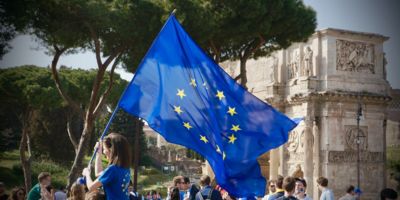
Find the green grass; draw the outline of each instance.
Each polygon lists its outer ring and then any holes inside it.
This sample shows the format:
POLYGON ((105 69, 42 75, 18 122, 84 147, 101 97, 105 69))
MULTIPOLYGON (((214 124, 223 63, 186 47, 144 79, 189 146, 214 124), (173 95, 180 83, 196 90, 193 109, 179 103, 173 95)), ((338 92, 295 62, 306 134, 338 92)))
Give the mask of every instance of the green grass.
MULTIPOLYGON (((0 181, 4 182, 7 186, 7 191, 17 186, 23 186, 24 180, 22 169, 20 162, 19 150, 14 150, 16 151, 2 152, 0 154, 0 181)), ((159 170, 151 167, 139 171, 138 184, 138 189, 141 194, 144 194, 150 191, 155 190, 161 193, 161 195, 165 198, 167 190, 166 183, 171 181, 176 174, 164 174, 159 170)), ((52 177, 52 185, 56 187, 65 186, 67 182, 67 178, 69 170, 69 166, 63 166, 54 162, 50 160, 45 159, 40 161, 33 159, 32 166, 32 185, 37 184, 37 177, 40 172, 45 171, 51 173, 52 177)), ((88 163, 91 157, 87 156, 84 159, 84 163, 88 163)), ((107 162, 104 158, 103 161, 103 166, 106 166, 107 162)), ((132 180, 133 178, 133 168, 132 170, 132 180)))
POLYGON ((152 191, 153 190, 160 192, 161 196, 165 198, 167 194, 167 190, 166 183, 171 182, 173 178, 176 174, 163 174, 161 171, 154 168, 147 168, 147 169, 139 171, 138 184, 138 192, 144 195, 148 192, 152 191))
MULTIPOLYGON (((19 151, 16 150, 14 151, 0 153, 0 180, 6 184, 8 189, 18 186, 22 186, 24 183, 24 179, 21 164, 20 165, 19 151)), ((32 185, 37 184, 37 177, 39 173, 44 171, 48 172, 52 174, 52 182, 55 187, 65 186, 67 181, 68 169, 65 167, 51 161, 47 160, 37 161, 33 160, 31 167, 32 169, 32 185)))

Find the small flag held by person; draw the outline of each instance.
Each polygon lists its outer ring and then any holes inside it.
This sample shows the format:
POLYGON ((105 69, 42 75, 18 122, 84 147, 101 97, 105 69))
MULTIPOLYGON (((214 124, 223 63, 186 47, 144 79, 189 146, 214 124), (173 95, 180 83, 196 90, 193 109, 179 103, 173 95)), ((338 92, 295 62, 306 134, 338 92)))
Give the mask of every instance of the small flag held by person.
POLYGON ((162 135, 167 141, 187 147, 201 154, 210 164, 215 174, 217 183, 234 197, 252 197, 264 195, 266 182, 261 173, 257 158, 264 153, 285 143, 288 138, 288 133, 298 124, 248 92, 220 68, 191 38, 183 29, 173 14, 172 14, 156 38, 137 70, 134 77, 120 100, 119 107, 131 114, 146 120, 150 127, 162 135))

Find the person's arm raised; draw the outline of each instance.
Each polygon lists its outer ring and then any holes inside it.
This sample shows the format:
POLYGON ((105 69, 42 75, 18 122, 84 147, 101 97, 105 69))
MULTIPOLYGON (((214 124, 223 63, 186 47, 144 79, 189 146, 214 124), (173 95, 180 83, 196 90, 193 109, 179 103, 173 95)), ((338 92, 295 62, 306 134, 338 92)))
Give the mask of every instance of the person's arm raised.
POLYGON ((100 176, 101 172, 103 171, 102 162, 102 150, 103 152, 102 148, 103 144, 102 146, 102 141, 98 142, 97 141, 95 148, 99 148, 98 149, 96 153, 95 166, 95 175, 96 177, 100 176))

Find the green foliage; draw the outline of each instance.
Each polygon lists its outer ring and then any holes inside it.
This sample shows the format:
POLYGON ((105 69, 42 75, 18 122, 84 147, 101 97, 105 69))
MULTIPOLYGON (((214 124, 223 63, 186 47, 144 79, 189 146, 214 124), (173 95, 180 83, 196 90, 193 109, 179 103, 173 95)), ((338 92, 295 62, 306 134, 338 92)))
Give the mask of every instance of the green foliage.
POLYGON ((15 26, 19 32, 24 32, 36 36, 51 55, 58 49, 66 49, 66 53, 75 53, 82 50, 87 50, 95 52, 95 40, 99 40, 103 56, 108 56, 114 53, 122 53, 122 59, 123 65, 131 71, 133 71, 149 47, 153 39, 162 26, 162 19, 165 14, 158 0, 130 1, 115 0, 111 1, 101 0, 73 0, 69 1, 49 0, 6 0, 1 2, 0 6, 5 9, 3 11, 4 21, 15 26))
POLYGON ((247 81, 247 77, 245 73, 246 63, 248 59, 257 58, 268 55, 274 51, 290 46, 294 42, 304 42, 314 31, 316 27, 316 14, 313 9, 304 5, 303 1, 299 0, 231 0, 227 1, 213 0, 196 0, 192 1, 180 0, 174 0, 164 6, 170 8, 178 8, 178 12, 177 16, 182 22, 185 28, 204 50, 208 52, 217 62, 222 62, 228 60, 239 60, 241 63, 241 83, 245 86, 247 81))
MULTIPOLYGON (((140 145, 139 154, 139 165, 143 166, 144 165, 151 165, 150 160, 146 154, 147 149, 147 145, 144 134, 143 129, 143 123, 137 118, 131 115, 120 109, 115 116, 109 129, 108 133, 115 132, 124 135, 128 140, 131 145, 132 162, 134 161, 135 153, 135 134, 137 130, 137 125, 140 132, 140 136, 139 147, 140 145)), ((99 138, 108 121, 111 116, 110 112, 107 116, 98 120, 98 123, 96 123, 97 131, 95 131, 95 135, 94 139, 96 139, 91 142, 91 146, 95 144, 95 140, 99 138)))
POLYGON ((140 170, 139 172, 138 183, 138 187, 139 193, 144 195, 148 192, 150 192, 154 190, 160 192, 160 193, 164 199, 165 198, 167 194, 167 189, 165 186, 165 184, 173 180, 173 177, 177 175, 175 174, 163 174, 160 170, 153 168, 145 168, 144 170, 140 170))
POLYGON ((13 106, 16 110, 16 112, 20 112, 24 111, 29 108, 36 109, 40 109, 46 107, 53 107, 57 106, 61 103, 61 99, 58 97, 58 93, 54 87, 54 82, 50 79, 51 75, 49 71, 44 68, 41 68, 33 66, 23 66, 16 68, 0 69, 0 84, 1 106, 7 106, 5 107, 13 106))
MULTIPOLYGON (((23 185, 23 175, 22 170, 19 159, 19 151, 10 151, 6 152, 0 152, 0 180, 6 180, 7 188, 11 189, 14 187, 23 185)), ((146 168, 139 171, 138 185, 140 190, 139 192, 143 194, 148 191, 155 190, 160 191, 165 198, 166 192, 166 187, 162 186, 167 182, 172 180, 175 174, 162 174, 161 171, 154 168, 146 168)), ((37 184, 37 177, 39 173, 44 171, 52 173, 52 185, 57 188, 61 186, 65 186, 67 181, 68 169, 65 165, 61 165, 49 160, 36 161, 34 160, 32 164, 32 176, 33 184, 37 184)), ((85 157, 86 164, 91 157, 85 157)))
POLYGON ((187 158, 190 158, 203 161, 203 162, 205 161, 204 157, 199 154, 196 152, 190 149, 186 149, 186 154, 187 158))
MULTIPOLYGON (((10 188, 23 185, 23 181, 24 179, 19 159, 19 151, 10 151, 8 152, 4 152, 0 153, 0 180, 6 180, 5 184, 6 183, 9 189, 10 188)), ((33 184, 37 184, 37 177, 39 173, 44 171, 52 173, 52 185, 55 187, 66 186, 66 177, 68 173, 68 169, 64 166, 55 163, 49 160, 43 160, 39 162, 33 161, 32 166, 32 176, 33 184)))
POLYGON ((396 146, 392 147, 387 147, 387 168, 389 169, 388 171, 391 179, 393 179, 398 182, 397 186, 397 190, 400 191, 400 159, 399 154, 400 156, 400 147, 396 146))
POLYGON ((58 188, 66 185, 67 175, 68 177, 69 168, 66 167, 53 162, 54 161, 48 160, 42 160, 38 162, 33 162, 32 166, 33 176, 36 183, 37 183, 37 177, 40 172, 48 172, 51 174, 52 178, 52 186, 58 188))
MULTIPOLYGON (((0 117, 5 120, 0 121, 0 133, 9 137, 0 138, 0 149, 7 150, 18 148, 23 120, 21 117, 29 109, 33 110, 28 124, 31 137, 31 141, 34 157, 50 158, 56 162, 66 164, 68 167, 74 158, 75 153, 68 136, 66 128, 67 116, 71 112, 68 106, 64 104, 56 89, 50 73, 48 69, 34 66, 24 66, 14 68, 0 69, 0 117)), ((60 70, 60 76, 61 82, 64 87, 82 106, 87 106, 93 80, 96 76, 96 72, 92 70, 71 69, 64 67, 60 70)), ((121 79, 118 75, 114 75, 114 89, 112 90, 107 102, 108 104, 115 105, 124 88, 126 87, 127 82, 121 79)), ((109 82, 109 76, 106 76, 100 89, 104 92, 109 82)), ((78 124, 78 129, 82 126, 78 124)))
POLYGON ((66 116, 70 109, 64 108, 57 108, 55 109, 45 109, 39 110, 34 113, 36 113, 30 121, 29 127, 31 131, 31 143, 32 153, 35 160, 45 160, 50 159, 57 163, 62 164, 66 166, 70 166, 75 155, 74 149, 68 136, 66 129, 67 129, 66 125, 67 121, 66 116))
POLYGON ((19 152, 17 151, 12 151, 10 152, 1 152, 0 155, 0 180, 5 181, 7 187, 10 188, 17 186, 23 185, 23 181, 24 179, 20 163, 19 156, 19 152))

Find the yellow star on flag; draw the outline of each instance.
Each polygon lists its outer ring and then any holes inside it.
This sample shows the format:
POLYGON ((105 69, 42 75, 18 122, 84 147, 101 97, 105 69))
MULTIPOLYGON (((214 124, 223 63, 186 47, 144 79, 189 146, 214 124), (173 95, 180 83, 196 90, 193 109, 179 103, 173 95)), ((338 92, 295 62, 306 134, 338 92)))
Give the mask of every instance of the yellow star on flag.
POLYGON ((216 151, 217 153, 221 153, 220 147, 217 145, 216 147, 216 151))
POLYGON ((189 131, 192 127, 189 122, 185 122, 184 121, 183 126, 186 127, 189 131))
POLYGON ((232 125, 232 126, 231 130, 236 132, 240 130, 241 130, 239 126, 240 125, 232 125))
POLYGON ((223 152, 223 160, 225 160, 226 156, 225 152, 223 152))
POLYGON ((179 114, 181 114, 183 111, 180 106, 174 106, 174 111, 179 114))
POLYGON ((225 99, 225 97, 222 91, 217 90, 217 92, 216 97, 220 99, 218 100, 222 100, 224 97, 225 99))
POLYGON ((201 135, 199 136, 201 137, 200 140, 201 140, 205 143, 208 143, 208 141, 206 137, 201 135))
POLYGON ((235 140, 237 140, 237 139, 233 133, 229 138, 228 136, 229 140, 229 144, 230 143, 234 144, 235 140))
POLYGON ((176 95, 180 97, 182 100, 184 96, 186 96, 183 89, 182 90, 178 89, 177 88, 178 92, 176 95))
POLYGON ((197 85, 195 79, 191 79, 190 85, 192 85, 194 87, 198 86, 197 85))
POLYGON ((232 116, 238 113, 235 111, 235 107, 232 108, 230 107, 227 108, 229 109, 227 113, 228 113, 232 116))

